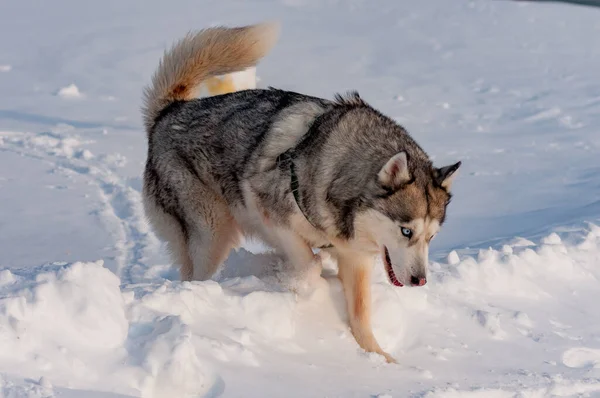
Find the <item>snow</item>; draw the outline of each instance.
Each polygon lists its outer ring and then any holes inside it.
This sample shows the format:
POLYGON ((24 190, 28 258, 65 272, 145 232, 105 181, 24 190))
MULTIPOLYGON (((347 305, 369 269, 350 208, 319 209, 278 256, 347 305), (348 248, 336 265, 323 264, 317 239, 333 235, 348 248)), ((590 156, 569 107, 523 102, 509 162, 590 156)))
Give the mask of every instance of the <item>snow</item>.
POLYGON ((176 3, 140 0, 99 2, 9 0, 0 3, 0 72, 0 116, 0 397, 114 398, 119 397, 309 397, 495 397, 600 396, 600 199, 600 82, 600 14, 598 9, 557 4, 482 0, 416 2, 403 0, 321 2, 316 0, 208 1, 181 0, 176 3), (387 283, 379 263, 373 285, 373 329, 382 347, 400 361, 390 366, 379 357, 359 350, 348 328, 341 285, 335 277, 336 265, 329 261, 322 277, 302 295, 295 295, 269 270, 280 265, 258 243, 250 241, 230 258, 212 282, 180 283, 162 246, 144 219, 139 196, 146 145, 139 112, 141 94, 165 46, 191 29, 220 24, 236 25, 274 19, 282 20, 282 38, 272 53, 254 70, 233 76, 235 88, 270 85, 325 97, 356 88, 366 100, 404 125, 439 165, 463 160, 446 224, 432 245, 429 283, 423 288, 395 288, 387 283))
POLYGON ((83 96, 76 85, 75 84, 71 84, 69 85, 64 87, 58 90, 57 95, 58 96, 67 99, 80 98, 83 96))
POLYGON ((453 265, 455 265, 459 263, 460 262, 460 258, 458 254, 455 250, 453 250, 448 254, 447 259, 448 264, 453 265))
MULTIPOLYGON (((346 326, 341 286, 334 277, 327 276, 309 297, 300 298, 252 275, 207 282, 181 283, 157 276, 142 278, 144 282, 124 284, 100 262, 41 265, 37 267, 4 269, 0 275, 0 366, 12 376, 40 379, 45 381, 31 386, 17 384, 8 391, 23 389, 48 390, 55 386, 106 391, 145 396, 189 396, 242 395, 248 382, 258 377, 277 381, 262 387, 275 396, 291 386, 296 389, 287 396, 305 396, 308 390, 317 394, 385 394, 376 388, 410 392, 424 391, 430 396, 513 396, 520 391, 600 391, 600 380, 590 378, 600 362, 600 349, 593 347, 598 331, 588 322, 600 315, 596 305, 586 306, 598 295, 600 228, 591 225, 587 234, 574 244, 552 243, 538 245, 535 250, 516 246, 510 255, 493 249, 482 250, 476 258, 467 256, 448 269, 433 272, 434 286, 421 289, 398 289, 388 284, 381 270, 373 287, 375 332, 383 347, 403 359, 401 366, 387 365, 377 355, 360 353, 346 326), (463 383, 468 392, 437 387, 463 383), (348 372, 361 371, 361 377, 348 380, 348 372), (304 385, 303 378, 315 380, 314 386, 304 385), (514 350, 528 349, 527 357, 514 350), (565 374, 566 368, 580 372, 565 374), (109 384, 103 375, 111 375, 109 384)), ((255 255, 242 250, 224 268, 239 268, 255 255)))

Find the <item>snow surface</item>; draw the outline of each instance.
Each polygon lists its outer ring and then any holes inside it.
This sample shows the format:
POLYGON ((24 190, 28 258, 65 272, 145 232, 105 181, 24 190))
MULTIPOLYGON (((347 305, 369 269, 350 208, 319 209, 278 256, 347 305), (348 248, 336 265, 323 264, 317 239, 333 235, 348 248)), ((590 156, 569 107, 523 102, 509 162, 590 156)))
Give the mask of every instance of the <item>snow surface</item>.
POLYGON ((95 398, 136 397, 548 397, 600 396, 600 79, 600 9, 565 5, 483 0, 459 1, 359 0, 153 1, 4 0, 0 6, 0 106, 0 398, 40 397, 95 398), (356 88, 366 100, 404 125, 439 165, 464 160, 446 224, 432 246, 431 282, 424 288, 395 288, 386 283, 379 265, 373 285, 373 329, 382 347, 399 359, 400 365, 386 365, 380 357, 360 351, 348 330, 341 287, 330 263, 312 294, 298 297, 282 288, 267 272, 274 259, 253 243, 233 255, 212 282, 179 283, 162 246, 145 223, 139 197, 146 144, 139 111, 141 93, 166 46, 189 30, 217 24, 246 24, 271 19, 283 21, 281 42, 256 70, 258 83, 326 97, 356 88))
POLYGON ((66 86, 57 91, 57 96, 68 99, 71 98, 80 98, 83 96, 76 85, 75 84, 71 84, 67 86, 66 86))

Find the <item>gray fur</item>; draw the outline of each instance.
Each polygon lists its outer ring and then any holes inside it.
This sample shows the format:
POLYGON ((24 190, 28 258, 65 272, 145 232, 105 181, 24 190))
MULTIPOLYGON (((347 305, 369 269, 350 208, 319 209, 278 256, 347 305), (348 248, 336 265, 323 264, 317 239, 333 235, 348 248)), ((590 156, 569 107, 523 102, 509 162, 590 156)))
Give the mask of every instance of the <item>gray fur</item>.
MULTIPOLYGON (((459 164, 440 169, 434 168, 427 155, 402 127, 370 106, 354 93, 328 100, 275 89, 242 91, 203 99, 186 99, 203 74, 194 71, 193 67, 219 74, 218 64, 211 65, 198 58, 186 63, 181 54, 195 55, 185 40, 176 47, 178 52, 164 55, 178 75, 173 74, 161 64, 157 76, 161 77, 159 89, 153 86, 146 90, 146 103, 151 104, 145 112, 148 137, 148 155, 144 177, 144 201, 149 219, 161 237, 167 241, 177 263, 181 264, 183 279, 207 279, 239 240, 239 235, 257 235, 285 252, 280 236, 295 236, 301 244, 318 247, 329 244, 352 246, 354 251, 364 250, 358 244, 357 224, 357 217, 374 210, 399 226, 414 219, 434 219, 442 224, 450 195, 448 191, 451 176, 459 164), (380 179, 382 168, 400 152, 408 173, 399 185, 386 183, 380 179), (291 161, 298 181, 298 201, 293 195, 291 185, 291 161)), ((217 33, 209 30, 186 40, 201 43, 207 40, 203 35, 213 35, 212 48, 227 49, 227 43, 213 42, 235 36, 221 27, 217 33)), ((214 58, 227 58, 227 71, 236 69, 236 58, 197 49, 214 58)), ((236 51, 245 55, 242 47, 249 39, 239 35, 235 37, 236 51)), ((256 28, 250 27, 246 31, 256 32, 256 28)), ((252 53, 252 63, 258 57, 252 53)))
MULTIPOLYGON (((302 209, 313 225, 327 233, 343 239, 352 239, 354 232, 354 220, 357 213, 367 209, 375 209, 400 222, 419 216, 401 200, 393 200, 395 196, 401 197, 403 190, 382 186, 375 177, 386 161, 400 151, 406 151, 413 184, 423 193, 432 188, 449 200, 449 194, 436 183, 435 170, 426 154, 403 128, 371 107, 354 94, 331 101, 280 90, 250 90, 214 97, 174 103, 163 111, 151 130, 145 177, 147 193, 163 211, 177 219, 185 236, 197 217, 187 209, 183 198, 193 185, 202 185, 221 197, 232 209, 245 205, 241 184, 249 183, 261 206, 269 211, 271 220, 285 228, 292 213, 300 211, 290 190, 290 168, 287 162, 278 162, 280 155, 293 149, 293 158, 298 176, 302 209)), ((437 211, 440 222, 445 218, 445 204, 437 211)))

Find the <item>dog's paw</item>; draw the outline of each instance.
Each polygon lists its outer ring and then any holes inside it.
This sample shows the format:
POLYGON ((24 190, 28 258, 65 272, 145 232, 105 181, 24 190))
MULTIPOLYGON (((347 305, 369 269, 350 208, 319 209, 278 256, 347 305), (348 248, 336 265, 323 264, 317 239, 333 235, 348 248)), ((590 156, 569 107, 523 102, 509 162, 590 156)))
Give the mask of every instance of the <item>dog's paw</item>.
POLYGON ((303 276, 297 280, 296 288, 295 290, 297 294, 304 297, 309 296, 316 290, 322 280, 321 275, 321 267, 314 266, 306 270, 303 276))
POLYGON ((319 259, 315 258, 315 260, 306 265, 303 269, 298 269, 291 275, 289 275, 289 282, 288 282, 290 289, 298 295, 306 297, 311 295, 317 288, 322 280, 321 275, 322 268, 319 259))
POLYGON ((380 353, 383 355, 386 360, 387 363, 392 364, 398 364, 398 362, 389 354, 385 352, 380 353))
POLYGON ((371 362, 379 364, 383 364, 384 362, 388 364, 398 364, 398 363, 394 357, 387 353, 382 350, 376 350, 372 351, 364 351, 364 352, 367 357, 371 362))

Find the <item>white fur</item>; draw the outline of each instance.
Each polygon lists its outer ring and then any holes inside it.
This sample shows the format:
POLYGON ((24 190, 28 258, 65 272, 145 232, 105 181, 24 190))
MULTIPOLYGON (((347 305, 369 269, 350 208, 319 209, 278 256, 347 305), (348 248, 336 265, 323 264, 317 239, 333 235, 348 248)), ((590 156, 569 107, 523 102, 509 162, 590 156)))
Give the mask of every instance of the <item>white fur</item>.
POLYGON ((383 245, 388 248, 394 273, 401 283, 406 284, 410 281, 410 275, 426 275, 428 268, 429 239, 436 234, 440 228, 439 222, 428 217, 424 219, 420 218, 403 225, 399 225, 395 222, 381 213, 374 210, 369 210, 359 215, 355 223, 357 232, 354 244, 358 247, 368 247, 381 253, 383 245), (413 237, 410 246, 408 238, 401 234, 401 227, 410 228, 413 232, 413 237))

